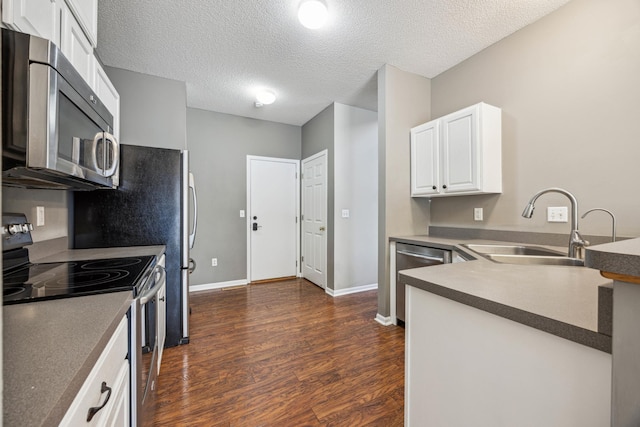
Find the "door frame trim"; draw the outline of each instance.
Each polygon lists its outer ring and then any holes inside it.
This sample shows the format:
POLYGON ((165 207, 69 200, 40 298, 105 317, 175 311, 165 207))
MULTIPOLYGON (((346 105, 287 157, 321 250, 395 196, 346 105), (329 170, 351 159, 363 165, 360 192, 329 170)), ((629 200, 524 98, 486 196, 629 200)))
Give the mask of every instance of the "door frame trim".
MULTIPOLYGON (((320 157, 325 156, 326 157, 325 170, 326 183, 325 194, 325 206, 327 210, 325 216, 327 224, 329 220, 329 206, 328 204, 329 190, 328 186, 329 182, 328 172, 329 166, 329 156, 328 149, 325 149, 306 158, 301 161, 301 165, 302 171, 305 163, 306 162, 312 161, 320 157)), ((329 291, 328 284, 328 276, 327 272, 328 258, 328 232, 324 234, 324 263, 323 270, 325 273, 325 282, 321 289, 324 289, 326 293, 329 291)), ((303 263, 301 259, 302 249, 301 250, 298 259, 299 259, 300 269, 300 277, 303 277, 303 263)), ((304 202, 304 193, 301 189, 301 207, 304 202)), ((303 220, 299 220, 299 229, 302 230, 303 224, 303 220)), ((304 234, 300 233, 300 243, 303 244, 304 234)), ((301 178, 299 181, 299 185, 303 184, 301 178)))
POLYGON ((251 284, 251 191, 251 161, 255 160, 270 161, 274 162, 294 164, 296 168, 295 200, 296 212, 296 261, 297 265, 296 270, 296 276, 301 277, 302 266, 300 260, 300 234, 301 230, 300 211, 300 160, 295 159, 279 158, 262 156, 246 155, 246 212, 246 260, 247 258, 246 272, 247 282, 251 284))

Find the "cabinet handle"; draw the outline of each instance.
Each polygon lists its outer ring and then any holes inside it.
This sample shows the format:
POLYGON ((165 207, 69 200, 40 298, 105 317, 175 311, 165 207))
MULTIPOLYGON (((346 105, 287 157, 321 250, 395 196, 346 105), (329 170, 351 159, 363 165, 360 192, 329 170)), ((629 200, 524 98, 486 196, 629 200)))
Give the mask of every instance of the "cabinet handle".
POLYGON ((107 394, 106 398, 100 407, 93 407, 89 408, 87 418, 87 422, 90 422, 93 417, 102 409, 103 409, 108 402, 110 398, 112 390, 111 388, 107 386, 106 382, 103 381, 101 387, 101 393, 103 393, 107 392, 107 394))

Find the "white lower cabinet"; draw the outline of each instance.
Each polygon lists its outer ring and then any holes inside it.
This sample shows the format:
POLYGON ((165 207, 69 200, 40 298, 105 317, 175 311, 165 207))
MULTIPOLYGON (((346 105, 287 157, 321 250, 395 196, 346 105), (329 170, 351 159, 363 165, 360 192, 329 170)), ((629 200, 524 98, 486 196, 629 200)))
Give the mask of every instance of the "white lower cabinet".
POLYGON ((128 321, 125 316, 106 346, 61 422, 59 426, 128 426, 130 417, 130 382, 128 354, 128 321))
POLYGON ((501 109, 484 103, 480 103, 415 127, 411 129, 411 197, 429 197, 474 194, 502 193, 501 140, 501 109))
POLYGON ((470 426, 479 427, 516 426, 521 427, 562 426, 598 427, 610 425, 611 401, 612 355, 411 286, 407 286, 407 324, 405 344, 405 426, 470 426))

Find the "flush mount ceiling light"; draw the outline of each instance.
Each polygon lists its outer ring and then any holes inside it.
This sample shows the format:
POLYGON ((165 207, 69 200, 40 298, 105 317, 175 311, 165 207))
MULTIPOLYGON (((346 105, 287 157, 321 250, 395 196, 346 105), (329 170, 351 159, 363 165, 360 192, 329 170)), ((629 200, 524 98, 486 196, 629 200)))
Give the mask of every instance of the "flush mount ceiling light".
POLYGON ((272 104, 275 100, 276 99, 276 95, 273 91, 269 90, 261 90, 256 93, 256 99, 255 106, 257 107, 261 107, 264 105, 268 105, 272 104))
POLYGON ((303 26, 310 29, 318 29, 324 25, 328 17, 328 13, 327 6, 322 1, 316 0, 306 0, 300 4, 298 12, 298 17, 303 26))

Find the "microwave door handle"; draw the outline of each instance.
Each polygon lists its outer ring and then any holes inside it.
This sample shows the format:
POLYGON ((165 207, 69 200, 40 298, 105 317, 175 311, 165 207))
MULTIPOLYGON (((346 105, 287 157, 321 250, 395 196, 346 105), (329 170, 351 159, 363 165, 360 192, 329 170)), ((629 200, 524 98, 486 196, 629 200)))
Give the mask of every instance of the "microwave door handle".
POLYGON ((81 163, 80 162, 80 148, 82 141, 79 137, 73 137, 72 140, 72 163, 77 164, 81 163))
MULTIPOLYGON (((104 171, 104 177, 110 177, 114 175, 118 166, 119 158, 119 145, 115 137, 111 134, 107 132, 104 132, 104 139, 109 142, 107 145, 111 151, 111 157, 113 161, 110 167, 104 171)), ((107 156, 105 150, 105 156, 104 163, 106 166, 106 162, 109 157, 107 156)))
POLYGON ((194 209, 193 214, 193 224, 192 229, 189 235, 189 248, 192 249, 194 245, 195 238, 197 226, 197 196, 195 186, 195 182, 193 174, 189 171, 188 178, 188 183, 190 191, 192 192, 193 198, 194 209))
POLYGON ((98 161, 98 155, 97 151, 98 143, 102 138, 103 140, 102 132, 98 132, 94 137, 93 142, 92 140, 90 150, 91 158, 91 166, 94 172, 101 173, 98 161))

